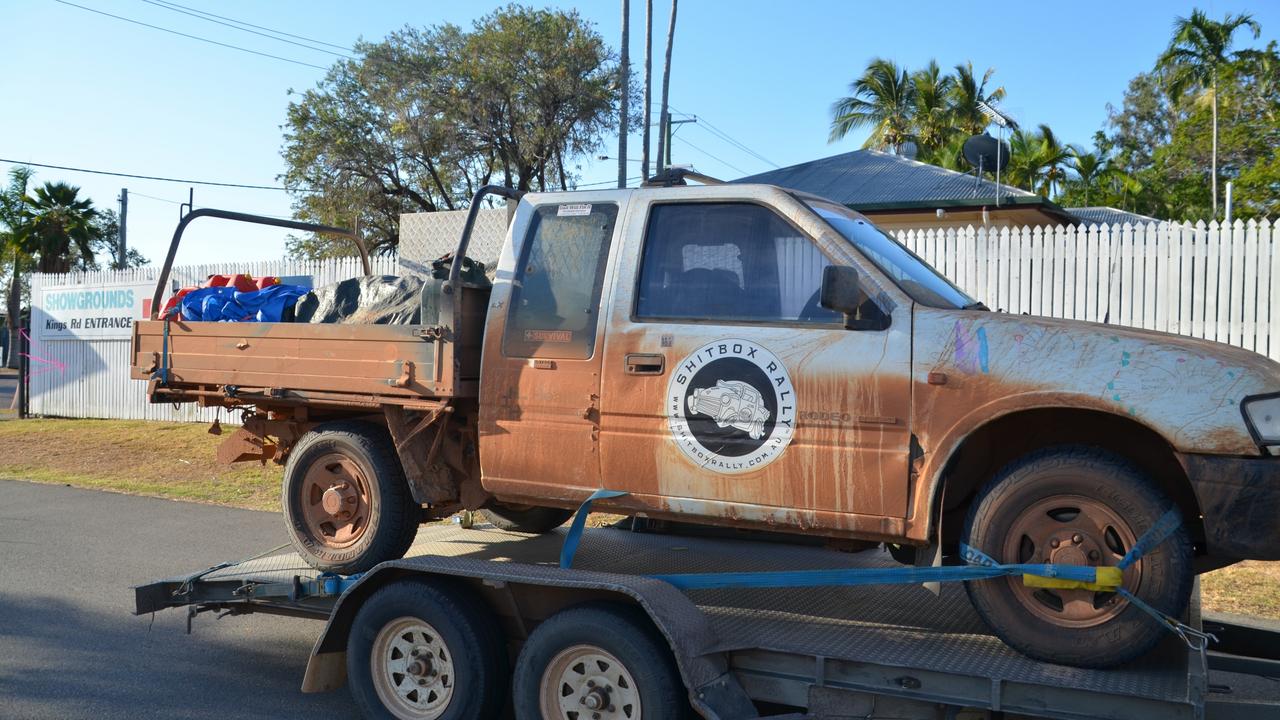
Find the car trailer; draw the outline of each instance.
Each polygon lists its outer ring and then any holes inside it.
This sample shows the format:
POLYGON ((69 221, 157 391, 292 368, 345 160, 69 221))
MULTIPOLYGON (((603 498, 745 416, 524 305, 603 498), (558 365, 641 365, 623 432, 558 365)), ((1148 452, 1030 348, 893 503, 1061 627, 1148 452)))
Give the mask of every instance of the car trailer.
MULTIPOLYGON (((515 687, 512 703, 543 702, 541 715, 583 719, 639 716, 633 677, 651 669, 627 666, 619 689, 594 682, 578 660, 615 659, 590 640, 633 636, 657 641, 653 662, 669 648, 672 673, 694 710, 704 718, 1003 718, 1023 716, 1093 720, 1135 718, 1280 718, 1280 623, 1199 617, 1197 590, 1188 622, 1215 634, 1219 641, 1209 651, 1195 650, 1171 633, 1154 653, 1118 669, 1090 670, 1043 663, 1020 655, 989 633, 958 583, 943 584, 937 593, 919 585, 681 590, 651 575, 898 567, 883 549, 847 553, 815 544, 729 531, 709 531, 629 519, 610 527, 585 529, 570 569, 559 564, 568 529, 535 536, 448 521, 423 526, 408 555, 353 578, 318 573, 285 549, 135 588, 137 614, 185 606, 189 621, 201 613, 274 613, 326 621, 304 674, 303 691, 334 690, 346 681, 348 653, 367 661, 377 693, 351 682, 358 705, 379 716, 396 705, 404 716, 432 717, 430 705, 454 691, 515 687), (475 647, 497 644, 503 657, 486 666, 455 646, 447 659, 426 635, 415 636, 412 623, 375 637, 364 618, 389 600, 423 597, 422 602, 452 611, 439 641, 475 647), (440 664, 417 658, 419 651, 444 659, 458 682, 443 690, 440 664), (536 643, 547 663, 523 662, 536 643), (527 650, 509 671, 508 660, 524 645, 527 650)), ((644 717, 667 717, 650 701, 644 717)))

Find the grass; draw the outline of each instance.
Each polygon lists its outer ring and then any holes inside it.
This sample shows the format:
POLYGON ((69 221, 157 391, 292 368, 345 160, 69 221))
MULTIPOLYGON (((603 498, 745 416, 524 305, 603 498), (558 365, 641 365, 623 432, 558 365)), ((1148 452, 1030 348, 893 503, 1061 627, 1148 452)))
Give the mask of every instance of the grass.
POLYGON ((30 419, 0 421, 0 479, 24 480, 264 510, 278 510, 282 469, 272 464, 243 463, 223 467, 215 461, 215 450, 223 437, 209 435, 205 425, 113 420, 30 419))
MULTIPOLYGON (((33 419, 0 421, 0 479, 34 481, 271 511, 278 510, 281 469, 273 464, 242 463, 225 467, 214 462, 215 450, 222 437, 209 435, 205 425, 137 421, 33 419)), ((1203 610, 1280 619, 1280 562, 1248 561, 1201 576, 1203 610)), ((601 525, 618 518, 592 515, 591 526, 601 525)))

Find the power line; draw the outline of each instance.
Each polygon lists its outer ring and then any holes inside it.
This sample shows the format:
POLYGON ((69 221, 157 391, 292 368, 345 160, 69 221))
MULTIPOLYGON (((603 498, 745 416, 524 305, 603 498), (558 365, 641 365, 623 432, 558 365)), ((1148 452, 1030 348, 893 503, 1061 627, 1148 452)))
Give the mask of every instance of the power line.
POLYGON ((717 137, 759 160, 775 168, 781 167, 780 166, 756 152, 746 145, 730 136, 727 133, 708 121, 702 116, 692 115, 677 110, 669 105, 670 110, 677 112, 679 114, 697 118, 698 124, 717 137))
POLYGON ((70 2, 66 0, 55 0, 55 2, 97 14, 168 33, 211 44, 281 61, 326 71, 328 68, 310 63, 258 51, 174 30, 128 18, 70 2))
POLYGON ((750 174, 700 147, 677 135, 672 135, 673 139, 678 139, 683 143, 689 146, 723 165, 740 173, 745 176, 750 174))
POLYGON ((199 11, 190 11, 179 6, 170 6, 170 4, 153 0, 141 0, 154 6, 241 31, 318 52, 326 53, 346 59, 352 59, 349 55, 295 41, 261 32, 210 17, 206 17, 199 11))
POLYGON ((164 5, 189 11, 202 15, 261 30, 321 45, 325 45, 348 52, 355 52, 352 48, 345 46, 270 28, 223 16, 165 0, 159 0, 164 5))
POLYGON ((143 198, 175 205, 183 205, 184 202, 167 199, 148 195, 135 191, 130 191, 130 197, 139 197, 143 198))
POLYGON ((184 184, 261 190, 288 191, 285 187, 196 180, 144 175, 46 164, 0 158, 0 163, 30 166, 76 172, 159 181, 180 183, 184 184))

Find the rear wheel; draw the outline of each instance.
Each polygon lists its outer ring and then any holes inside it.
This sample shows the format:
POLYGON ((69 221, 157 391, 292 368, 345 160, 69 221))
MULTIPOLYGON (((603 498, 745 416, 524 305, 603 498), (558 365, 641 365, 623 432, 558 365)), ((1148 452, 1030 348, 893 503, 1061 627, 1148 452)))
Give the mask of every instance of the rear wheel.
POLYGON ((497 528, 508 531, 538 534, 546 533, 562 525, 572 516, 574 511, 560 508, 495 503, 482 509, 481 514, 497 528))
POLYGON ((645 719, 676 720, 687 715, 688 707, 681 682, 668 646, 644 614, 632 607, 610 603, 594 603, 564 610, 537 627, 527 640, 517 660, 514 679, 513 704, 517 720, 640 720, 645 719))
POLYGON ((307 563, 322 570, 346 574, 365 571, 382 561, 403 557, 416 534, 421 509, 413 500, 387 431, 369 424, 356 422, 325 423, 303 437, 290 454, 283 478, 282 507, 292 543, 307 563))
MULTIPOLYGON (((1061 447, 1038 452, 1010 465, 983 489, 971 507, 965 530, 966 542, 1002 563, 1049 563, 1073 565, 1114 566, 1173 503, 1145 477, 1122 460, 1097 448, 1061 447)), ((1107 667, 1126 662, 1149 651, 1165 632, 1159 623, 1116 593, 1026 587, 1020 575, 965 583, 974 606, 1001 639, 1028 656, 1045 661, 1085 667, 1107 667)), ((1124 571, 1122 587, 1174 618, 1182 615, 1188 603, 1193 579, 1190 536, 1184 526, 1124 571)))
POLYGON ((394 718, 398 720, 484 720, 498 716, 507 696, 508 680, 506 649, 495 617, 466 593, 451 586, 416 580, 403 580, 380 588, 363 603, 353 622, 347 650, 347 670, 352 692, 364 718, 394 718))

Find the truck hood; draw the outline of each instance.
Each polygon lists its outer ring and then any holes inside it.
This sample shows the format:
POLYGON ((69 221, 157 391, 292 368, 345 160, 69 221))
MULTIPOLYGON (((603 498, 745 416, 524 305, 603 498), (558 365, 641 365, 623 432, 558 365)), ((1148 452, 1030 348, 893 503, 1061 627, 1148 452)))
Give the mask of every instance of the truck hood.
POLYGON ((1161 332, 1087 322, 974 311, 942 311, 917 308, 915 332, 918 368, 956 376, 964 387, 964 400, 993 414, 1006 407, 1067 405, 1104 411, 1133 418, 1155 430, 1181 451, 1245 455, 1256 455, 1259 451, 1244 423, 1239 406, 1244 397, 1280 390, 1280 364, 1254 352, 1216 342, 1161 332))

